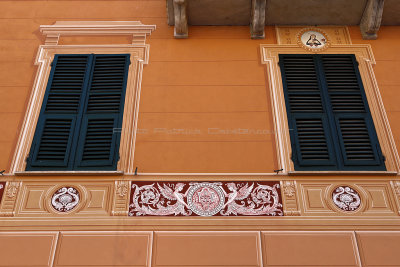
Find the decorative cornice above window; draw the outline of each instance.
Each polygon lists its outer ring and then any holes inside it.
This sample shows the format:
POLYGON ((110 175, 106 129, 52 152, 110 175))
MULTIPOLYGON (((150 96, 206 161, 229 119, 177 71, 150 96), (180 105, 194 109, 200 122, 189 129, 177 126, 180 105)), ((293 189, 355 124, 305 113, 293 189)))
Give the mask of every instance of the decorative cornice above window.
POLYGON ((46 36, 45 45, 58 45, 59 38, 62 36, 97 35, 133 35, 132 44, 145 44, 146 36, 150 35, 156 28, 156 25, 145 25, 138 21, 58 21, 52 25, 40 25, 40 32, 46 36))

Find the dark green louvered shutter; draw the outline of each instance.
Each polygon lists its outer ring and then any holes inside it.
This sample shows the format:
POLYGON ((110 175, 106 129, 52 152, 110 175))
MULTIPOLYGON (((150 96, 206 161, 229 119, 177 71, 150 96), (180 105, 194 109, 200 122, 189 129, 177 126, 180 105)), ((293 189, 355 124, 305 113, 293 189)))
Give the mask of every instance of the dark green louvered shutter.
POLYGON ((292 147, 293 159, 296 170, 386 170, 363 87, 354 55, 280 55, 280 64, 282 75, 292 147))
POLYGON ((292 158, 295 164, 296 170, 305 170, 309 169, 316 170, 324 170, 336 166, 336 161, 335 154, 332 142, 330 127, 320 89, 320 83, 317 70, 317 63, 315 57, 307 55, 280 55, 280 64, 282 73, 284 89, 292 148, 292 158))
POLYGON ((30 153, 27 162, 26 170, 115 170, 117 164, 125 94, 129 63, 129 54, 115 55, 91 55, 56 55, 53 62, 49 80, 30 153))
POLYGON ((343 169, 348 170, 386 170, 380 148, 375 129, 370 112, 359 72, 357 63, 354 55, 321 55, 322 68, 326 83, 327 93, 336 126, 339 145, 343 162, 343 169))
POLYGON ((85 85, 88 79, 91 62, 91 58, 86 55, 56 55, 52 64, 52 68, 49 79, 38 122, 27 164, 26 170, 66 170, 72 168, 71 158, 75 152, 72 144, 74 143, 74 133, 79 123, 79 116, 82 103, 82 99, 85 93, 85 85))
POLYGON ((121 130, 122 124, 124 102, 129 64, 129 55, 95 55, 94 60, 93 74, 89 84, 88 95, 84 111, 76 160, 75 164, 77 169, 92 169, 115 170, 117 165, 121 130))

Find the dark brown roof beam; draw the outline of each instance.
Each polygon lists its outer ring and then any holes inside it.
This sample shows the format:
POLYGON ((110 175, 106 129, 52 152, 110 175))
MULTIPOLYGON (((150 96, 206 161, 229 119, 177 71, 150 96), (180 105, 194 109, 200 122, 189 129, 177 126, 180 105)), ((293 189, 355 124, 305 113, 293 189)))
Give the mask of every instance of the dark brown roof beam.
POLYGON ((371 40, 372 39, 377 39, 377 34, 381 24, 383 12, 384 2, 384 0, 368 0, 360 24, 360 28, 363 39, 371 40))
POLYGON ((250 28, 251 38, 254 39, 264 39, 265 37, 264 27, 265 27, 266 2, 266 1, 267 0, 252 0, 251 17, 250 28))
POLYGON ((174 14, 174 37, 177 38, 188 38, 188 27, 187 6, 187 0, 173 0, 174 14))

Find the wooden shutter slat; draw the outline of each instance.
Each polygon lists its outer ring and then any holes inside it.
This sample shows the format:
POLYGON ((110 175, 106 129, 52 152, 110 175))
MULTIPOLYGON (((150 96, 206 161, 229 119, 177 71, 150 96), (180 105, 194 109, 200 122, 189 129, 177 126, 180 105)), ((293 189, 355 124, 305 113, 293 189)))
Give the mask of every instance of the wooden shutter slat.
POLYGON ((57 113, 73 113, 77 114, 81 102, 82 92, 84 85, 88 62, 89 59, 87 55, 76 56, 60 55, 55 59, 54 68, 51 78, 53 79, 49 83, 49 91, 46 106, 46 112, 57 113), (69 72, 71 68, 73 68, 73 72, 69 72), (64 101, 64 98, 69 99, 64 101))
POLYGON ((350 168, 357 166, 364 166, 378 170, 383 170, 385 169, 382 161, 379 155, 379 153, 374 136, 375 133, 373 128, 371 128, 372 122, 367 121, 370 120, 366 114, 338 114, 336 120, 339 127, 339 138, 342 149, 342 152, 344 160, 344 165, 350 168))
POLYGON ((327 87, 327 91, 336 129, 336 134, 343 164, 342 169, 349 170, 385 170, 384 162, 382 160, 379 144, 376 135, 375 128, 373 124, 358 68, 354 55, 319 55, 322 67, 324 79, 327 87))
POLYGON ((122 121, 123 105, 127 80, 127 75, 129 64, 129 55, 96 55, 94 61, 94 65, 92 78, 90 82, 87 103, 84 114, 80 136, 81 136, 78 147, 78 154, 75 164, 77 169, 95 169, 112 170, 116 169, 118 158, 120 134, 120 129, 122 126, 122 121))
POLYGON ((296 162, 299 168, 313 166, 311 167, 319 166, 320 169, 334 164, 332 157, 332 145, 329 140, 329 132, 326 115, 322 114, 292 114, 294 128, 293 129, 293 134, 295 141, 294 151, 293 152, 297 154, 296 162))
POLYGON ((72 162, 74 155, 74 135, 79 119, 80 110, 90 67, 90 55, 56 55, 54 59, 42 107, 31 148, 30 155, 27 162, 26 170, 68 170, 72 168, 72 162))
POLYGON ((37 147, 31 147, 32 160, 28 161, 27 170, 36 170, 45 168, 48 169, 62 169, 68 167, 69 159, 75 126, 76 120, 76 116, 70 114, 56 115, 52 114, 48 115, 44 114, 41 119, 42 121, 38 124, 36 132, 37 147))
POLYGON ((291 138, 293 158, 296 170, 323 170, 329 168, 335 167, 334 154, 333 146, 331 141, 328 121, 325 112, 321 95, 316 63, 312 55, 280 55, 280 64, 283 78, 285 98, 291 138))

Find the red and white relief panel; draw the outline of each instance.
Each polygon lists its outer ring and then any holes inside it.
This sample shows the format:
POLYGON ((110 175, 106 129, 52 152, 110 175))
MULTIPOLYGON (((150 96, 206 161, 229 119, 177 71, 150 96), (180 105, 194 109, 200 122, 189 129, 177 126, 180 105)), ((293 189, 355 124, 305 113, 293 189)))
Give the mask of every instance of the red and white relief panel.
POLYGON ((7 182, 0 182, 0 203, 1 203, 5 187, 6 183, 7 182))
POLYGON ((245 182, 132 182, 129 210, 129 216, 233 216, 283 216, 280 186, 280 182, 260 182, 256 181, 252 182, 247 181, 245 182))
POLYGON ((67 212, 73 210, 78 204, 80 200, 80 196, 79 192, 76 188, 72 187, 63 187, 59 189, 53 194, 51 201, 51 203, 54 209, 59 212, 67 212))
POLYGON ((332 198, 335 205, 339 208, 344 211, 355 211, 360 207, 361 203, 361 201, 359 193, 354 189, 348 186, 340 186, 335 189, 332 194, 332 198))

